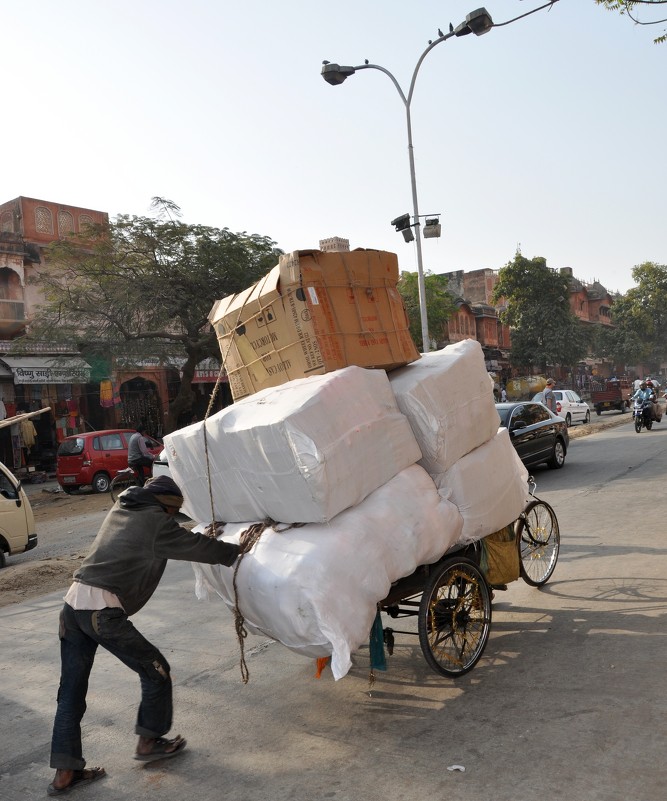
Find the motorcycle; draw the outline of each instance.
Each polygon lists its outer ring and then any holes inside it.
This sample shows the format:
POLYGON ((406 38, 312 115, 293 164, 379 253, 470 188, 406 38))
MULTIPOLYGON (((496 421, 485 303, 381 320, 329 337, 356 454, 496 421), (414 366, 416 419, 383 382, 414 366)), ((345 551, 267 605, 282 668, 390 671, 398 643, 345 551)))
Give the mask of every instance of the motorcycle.
POLYGON ((647 430, 651 430, 653 424, 652 413, 652 400, 647 400, 635 399, 633 407, 633 419, 636 433, 640 433, 644 426, 647 430))

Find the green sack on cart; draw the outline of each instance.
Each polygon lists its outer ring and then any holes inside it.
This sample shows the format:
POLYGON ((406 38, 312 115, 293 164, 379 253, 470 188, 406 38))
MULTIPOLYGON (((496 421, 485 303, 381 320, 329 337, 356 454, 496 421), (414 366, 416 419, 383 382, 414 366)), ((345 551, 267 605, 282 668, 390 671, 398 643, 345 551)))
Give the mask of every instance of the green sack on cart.
POLYGON ((480 567, 488 583, 492 586, 507 584, 518 579, 520 575, 520 563, 513 523, 489 535, 481 540, 480 567))

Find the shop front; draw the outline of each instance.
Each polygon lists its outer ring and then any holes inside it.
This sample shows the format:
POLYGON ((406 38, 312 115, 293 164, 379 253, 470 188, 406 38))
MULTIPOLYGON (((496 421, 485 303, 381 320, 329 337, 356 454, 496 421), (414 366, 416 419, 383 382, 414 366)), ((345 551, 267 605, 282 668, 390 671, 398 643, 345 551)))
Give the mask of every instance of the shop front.
POLYGON ((90 380, 90 365, 79 356, 54 354, 24 355, 2 353, 0 357, 0 420, 28 412, 32 412, 49 407, 49 412, 30 418, 22 423, 0 429, 0 459, 12 470, 35 469, 47 472, 55 471, 55 455, 58 443, 67 436, 83 430, 85 422, 82 406, 85 407, 84 387, 90 380))

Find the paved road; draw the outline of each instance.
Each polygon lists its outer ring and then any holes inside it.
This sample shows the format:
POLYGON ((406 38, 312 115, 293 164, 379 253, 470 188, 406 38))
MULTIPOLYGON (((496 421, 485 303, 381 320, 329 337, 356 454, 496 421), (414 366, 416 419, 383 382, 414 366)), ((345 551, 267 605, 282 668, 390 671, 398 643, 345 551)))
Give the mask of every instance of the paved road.
MULTIPOLYGON (((535 470, 539 493, 556 507, 563 534, 562 555, 552 581, 540 592, 518 581, 494 603, 493 632, 483 659, 470 674, 454 682, 430 672, 413 638, 400 638, 387 670, 369 693, 367 650, 358 651, 351 674, 335 683, 328 672, 316 681, 312 663, 269 641, 252 636, 246 643, 251 682, 242 685, 238 663, 239 653, 230 616, 217 599, 202 604, 193 599, 193 574, 188 564, 172 565, 154 599, 135 619, 138 627, 163 647, 174 671, 177 730, 189 738, 189 750, 176 760, 145 768, 131 759, 137 686, 133 675, 105 653, 99 655, 91 682, 84 737, 89 764, 104 764, 110 776, 78 794, 79 798, 125 801, 178 801, 190 797, 203 801, 321 801, 412 801, 431 798, 452 801, 627 801, 664 799, 667 776, 663 752, 666 732, 664 662, 664 630, 667 607, 667 550, 663 542, 663 477, 667 470, 667 425, 637 435, 627 423, 599 434, 573 440, 566 467, 561 471, 535 470), (465 766, 465 772, 446 770, 453 765, 465 766)), ((0 797, 5 801, 42 799, 51 774, 47 764, 58 664, 55 634, 60 592, 0 610, 0 664, 3 680, 2 719, 8 732, 0 756, 0 797)))

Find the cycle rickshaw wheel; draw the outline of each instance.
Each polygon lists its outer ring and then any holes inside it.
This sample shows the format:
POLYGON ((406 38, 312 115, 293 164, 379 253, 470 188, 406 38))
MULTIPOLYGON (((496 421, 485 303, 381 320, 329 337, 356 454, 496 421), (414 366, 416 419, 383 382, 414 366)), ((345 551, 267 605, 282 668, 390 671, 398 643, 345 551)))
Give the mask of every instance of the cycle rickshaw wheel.
POLYGON ((418 631, 421 648, 428 664, 435 671, 445 676, 454 677, 463 675, 472 669, 481 657, 488 640, 491 621, 491 600, 489 587, 479 567, 472 561, 464 557, 450 557, 437 566, 428 580, 422 593, 418 615, 418 631))
POLYGON ((519 553, 521 577, 530 585, 537 587, 544 585, 550 578, 556 566, 560 547, 560 536, 558 522, 554 511, 548 503, 540 500, 530 502, 516 524, 516 536, 519 553))

